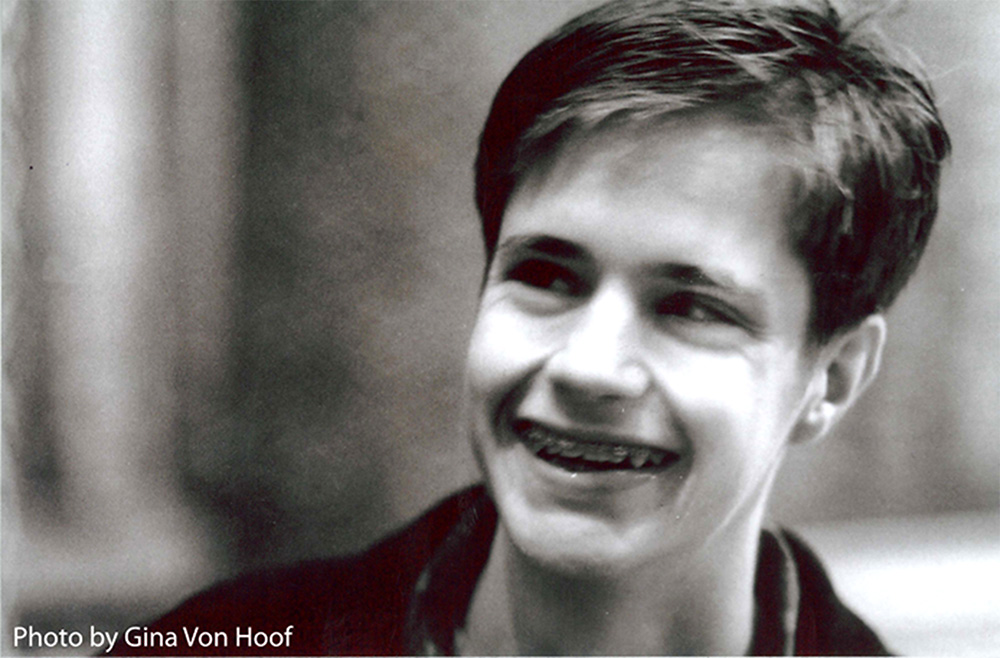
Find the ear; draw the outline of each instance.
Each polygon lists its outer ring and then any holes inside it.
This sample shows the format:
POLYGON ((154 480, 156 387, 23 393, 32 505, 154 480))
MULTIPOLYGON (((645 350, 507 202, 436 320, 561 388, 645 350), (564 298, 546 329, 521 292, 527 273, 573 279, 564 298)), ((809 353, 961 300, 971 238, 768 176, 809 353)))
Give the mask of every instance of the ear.
POLYGON ((825 437, 874 379, 879 369, 882 351, 886 340, 887 330, 885 319, 881 314, 873 314, 849 330, 837 335, 821 348, 814 364, 803 411, 792 437, 792 443, 803 443, 820 440, 825 437))

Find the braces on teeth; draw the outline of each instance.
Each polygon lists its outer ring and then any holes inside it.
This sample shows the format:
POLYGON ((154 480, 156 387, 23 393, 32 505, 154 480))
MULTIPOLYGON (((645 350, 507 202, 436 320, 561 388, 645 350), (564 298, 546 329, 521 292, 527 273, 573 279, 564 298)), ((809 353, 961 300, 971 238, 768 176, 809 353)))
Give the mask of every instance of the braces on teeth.
POLYGON ((663 452, 651 448, 596 443, 564 438, 532 424, 521 434, 526 440, 527 446, 536 454, 543 452, 550 455, 571 458, 582 458, 592 462, 620 464, 628 460, 634 468, 641 468, 648 463, 654 466, 660 466, 668 456, 663 452))

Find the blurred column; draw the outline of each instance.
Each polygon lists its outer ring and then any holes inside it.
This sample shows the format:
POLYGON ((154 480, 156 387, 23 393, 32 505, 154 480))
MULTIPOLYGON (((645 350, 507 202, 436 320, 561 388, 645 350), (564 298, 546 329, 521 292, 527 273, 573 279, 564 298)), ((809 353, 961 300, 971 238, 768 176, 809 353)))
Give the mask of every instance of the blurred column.
POLYGON ((169 185, 170 167, 167 136, 170 127, 169 6, 155 3, 94 1, 37 5, 42 72, 37 149, 32 155, 33 177, 38 180, 37 217, 45 225, 47 246, 42 274, 47 284, 53 408, 62 486, 62 503, 68 521, 84 532, 88 528, 126 532, 122 520, 135 519, 148 505, 156 503, 169 475, 166 446, 177 401, 173 388, 171 359, 177 348, 177 321, 172 309, 176 292, 170 276, 175 238, 170 224, 175 214, 169 185))
POLYGON ((24 202, 14 209, 4 202, 4 256, 12 235, 25 251, 18 297, 27 298, 19 311, 13 359, 23 364, 25 396, 14 386, 18 415, 32 418, 17 435, 15 466, 23 495, 48 504, 21 506, 26 549, 16 571, 21 582, 20 612, 75 605, 130 606, 137 616, 144 597, 161 605, 203 582, 210 568, 200 527, 184 500, 176 444, 182 421, 225 413, 216 407, 226 377, 225 354, 228 337, 231 223, 235 210, 239 114, 234 5, 227 3, 73 1, 23 3, 25 30, 22 113, 13 120, 26 146, 8 161, 8 120, 4 126, 4 168, 24 172, 24 202))

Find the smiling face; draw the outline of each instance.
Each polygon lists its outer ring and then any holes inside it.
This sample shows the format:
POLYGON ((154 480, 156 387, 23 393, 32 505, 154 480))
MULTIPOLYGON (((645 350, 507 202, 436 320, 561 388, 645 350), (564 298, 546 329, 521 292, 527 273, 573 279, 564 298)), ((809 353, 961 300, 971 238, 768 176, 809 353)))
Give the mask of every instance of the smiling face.
POLYGON ((511 198, 483 293, 468 357, 467 390, 473 447, 513 544, 526 556, 563 568, 613 569, 641 565, 669 555, 689 555, 725 536, 755 537, 772 480, 805 407, 811 369, 806 332, 810 303, 807 272, 789 250, 785 224, 793 203, 793 174, 776 137, 712 115, 701 115, 646 128, 622 128, 588 135, 564 145, 552 162, 529 173, 511 198))

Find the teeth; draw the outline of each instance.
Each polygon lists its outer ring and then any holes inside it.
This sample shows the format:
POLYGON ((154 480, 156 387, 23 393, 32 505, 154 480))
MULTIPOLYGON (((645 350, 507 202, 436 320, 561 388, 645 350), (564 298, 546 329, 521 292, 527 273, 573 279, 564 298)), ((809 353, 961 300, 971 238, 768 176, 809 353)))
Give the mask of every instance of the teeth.
POLYGON ((539 427, 533 426, 527 430, 526 434, 527 438, 533 442, 545 443, 547 439, 546 435, 539 427))
POLYGON ((622 446, 613 446, 610 461, 617 464, 622 462, 629 457, 629 450, 622 446))
POLYGON ((546 445, 545 436, 534 427, 525 433, 526 442, 531 450, 536 453, 540 452, 546 445))
POLYGON ((557 450, 561 455, 566 455, 566 452, 571 450, 575 447, 573 442, 559 437, 556 441, 557 450))
POLYGON ((600 461, 605 462, 613 462, 613 446, 603 445, 599 447, 600 457, 600 461))
POLYGON ((537 454, 543 453, 553 456, 561 456, 569 458, 583 458, 592 462, 621 464, 627 460, 635 468, 640 468, 649 463, 659 467, 666 459, 665 453, 647 448, 578 441, 555 435, 554 433, 532 424, 523 430, 521 434, 530 450, 537 454))
POLYGON ((586 445, 584 448, 584 458, 585 458, 591 461, 601 461, 601 452, 598 446, 592 445, 586 445))
POLYGON ((631 451, 631 453, 629 457, 632 464, 635 468, 639 468, 643 466, 650 457, 650 451, 643 448, 639 448, 631 451))

